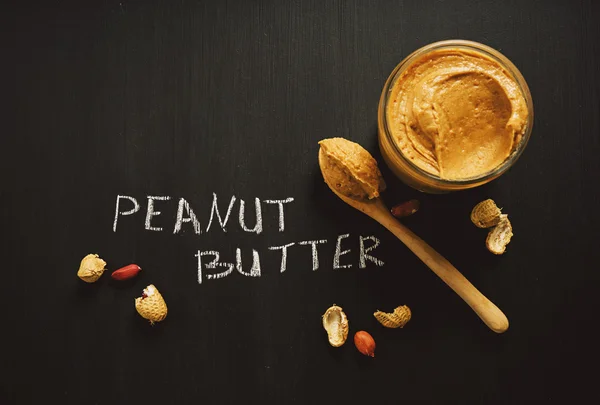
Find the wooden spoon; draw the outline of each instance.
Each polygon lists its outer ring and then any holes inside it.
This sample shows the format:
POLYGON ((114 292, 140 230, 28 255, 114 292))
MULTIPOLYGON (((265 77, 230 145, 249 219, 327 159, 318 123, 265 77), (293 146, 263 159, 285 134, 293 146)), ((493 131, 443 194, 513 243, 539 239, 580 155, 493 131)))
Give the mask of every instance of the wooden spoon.
POLYGON ((509 323, 507 318, 501 310, 478 290, 448 261, 430 246, 392 216, 390 212, 380 197, 367 200, 357 200, 338 193, 328 180, 328 171, 324 170, 327 166, 323 149, 319 153, 319 164, 325 181, 331 190, 341 199, 349 205, 369 216, 378 222, 390 231, 401 241, 468 304, 490 329, 498 333, 503 333, 508 329, 509 323))

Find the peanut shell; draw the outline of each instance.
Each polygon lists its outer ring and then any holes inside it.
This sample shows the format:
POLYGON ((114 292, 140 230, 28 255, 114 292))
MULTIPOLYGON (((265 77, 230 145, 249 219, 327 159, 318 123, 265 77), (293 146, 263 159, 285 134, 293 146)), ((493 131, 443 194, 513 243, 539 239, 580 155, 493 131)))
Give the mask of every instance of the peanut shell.
POLYGON ((144 295, 135 299, 135 306, 138 313, 144 318, 150 321, 151 325, 165 319, 168 311, 166 303, 160 293, 152 283, 144 289, 144 295))
POLYGON ((497 255, 503 254, 506 250, 506 246, 510 241, 513 235, 512 228, 511 224, 506 214, 502 214, 500 221, 495 227, 490 230, 486 239, 486 245, 489 251, 497 255))
POLYGON ((387 313, 380 311, 375 311, 374 316, 384 327, 391 328, 403 328, 406 324, 411 318, 412 313, 409 307, 405 305, 398 307, 394 309, 393 313, 387 313))
POLYGON ((343 345, 347 339, 349 327, 348 319, 347 318, 341 307, 337 306, 335 304, 329 308, 322 317, 323 326, 327 333, 330 345, 334 347, 339 347, 343 345))
POLYGON ((105 271, 106 262, 100 258, 97 254, 89 254, 82 259, 77 274, 79 278, 88 283, 92 283, 98 280, 105 271))
POLYGON ((491 199, 486 199, 476 205, 473 209, 471 213, 471 220, 477 227, 482 228, 488 228, 496 225, 500 222, 501 210, 496 206, 495 202, 491 199))

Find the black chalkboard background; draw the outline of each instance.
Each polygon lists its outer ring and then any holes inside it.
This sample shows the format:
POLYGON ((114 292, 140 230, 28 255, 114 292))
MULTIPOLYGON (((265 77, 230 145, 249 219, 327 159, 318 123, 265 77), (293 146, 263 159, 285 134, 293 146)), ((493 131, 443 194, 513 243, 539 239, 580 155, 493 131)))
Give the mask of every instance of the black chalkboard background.
POLYGON ((292 1, 45 2, 37 6, 25 1, 7 8, 2 74, 9 97, 0 143, 2 236, 0 404, 138 404, 479 403, 591 403, 597 395, 595 367, 599 359, 594 325, 598 319, 600 166, 600 6, 596 1, 292 1), (498 49, 515 63, 528 81, 536 107, 532 139, 518 163, 500 179, 478 189, 445 195, 423 195, 403 185, 382 167, 389 189, 383 194, 388 205, 418 197, 422 210, 403 222, 443 254, 507 314, 512 326, 504 335, 493 334, 464 303, 389 232, 339 201, 324 185, 317 164, 318 140, 339 135, 361 143, 380 160, 376 142, 376 111, 381 88, 392 68, 413 50, 431 42, 453 38, 476 40, 498 49), (233 194, 253 207, 253 200, 295 198, 286 208, 285 232, 277 231, 277 206, 263 206, 264 230, 260 235, 244 232, 238 224, 236 203, 225 234, 217 227, 196 236, 188 223, 181 234, 172 234, 179 197, 189 201, 205 231, 214 192, 225 207, 233 194), (474 203, 492 196, 510 216, 515 235, 504 256, 493 256, 484 247, 485 232, 471 225, 468 215, 474 203), (350 319, 351 332, 369 330, 377 341, 376 359, 360 356, 350 340, 339 350, 328 345, 320 316, 333 302, 342 306, 350 319), (261 254, 262 276, 254 279, 235 273, 223 279, 197 283, 197 250, 216 250, 230 262, 239 246, 247 268, 254 248, 261 254), (114 284, 107 273, 95 285, 84 284, 76 275, 80 259, 88 253, 99 253, 111 270, 133 262, 145 269, 132 283, 114 284), (149 282, 160 288, 170 309, 167 320, 153 327, 137 315, 132 301, 149 282), (413 320, 402 330, 383 329, 372 316, 375 309, 389 310, 404 303, 413 309, 413 320), (279 273, 280 255, 267 247, 314 239, 328 239, 319 249, 320 269, 312 272, 310 246, 291 247, 286 273, 279 273), (358 236, 376 235, 382 242, 374 253, 386 266, 358 269, 358 236), (120 194, 136 197, 142 206, 138 214, 121 218, 116 232, 112 231, 116 197, 120 194), (147 195, 173 197, 156 205, 162 213, 152 221, 163 233, 143 229, 147 195), (349 233, 344 257, 351 269, 334 270, 332 263, 337 235, 349 233))

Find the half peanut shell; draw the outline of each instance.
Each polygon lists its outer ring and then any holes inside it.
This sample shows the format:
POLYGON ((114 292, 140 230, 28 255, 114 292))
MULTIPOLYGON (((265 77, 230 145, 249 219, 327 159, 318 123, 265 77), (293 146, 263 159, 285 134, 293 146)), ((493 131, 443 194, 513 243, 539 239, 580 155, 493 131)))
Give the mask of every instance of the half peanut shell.
POLYGON ((403 328, 411 318, 412 314, 410 308, 405 305, 398 307, 394 309, 393 313, 387 313, 380 311, 375 311, 374 316, 384 327, 391 328, 403 328))
POLYGON ((349 327, 348 319, 347 318, 341 307, 337 306, 335 304, 329 308, 322 317, 323 326, 327 333, 330 345, 334 347, 339 347, 343 345, 347 339, 349 327))
POLYGON ((486 245, 489 251, 497 255, 503 254, 506 250, 506 246, 510 241, 513 235, 512 228, 511 224, 506 214, 502 214, 499 223, 493 228, 489 231, 486 241, 486 245))

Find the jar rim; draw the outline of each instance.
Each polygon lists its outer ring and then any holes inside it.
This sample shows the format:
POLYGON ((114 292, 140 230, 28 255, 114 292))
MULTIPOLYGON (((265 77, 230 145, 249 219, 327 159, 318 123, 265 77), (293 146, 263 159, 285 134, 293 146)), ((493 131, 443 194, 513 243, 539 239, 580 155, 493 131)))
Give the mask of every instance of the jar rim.
POLYGON ((388 77, 383 88, 378 109, 379 119, 383 126, 384 132, 386 137, 398 156, 412 169, 429 180, 445 186, 452 186, 460 188, 467 187, 474 184, 482 184, 503 174, 518 160, 527 145, 532 132, 534 111, 532 97, 528 86, 523 76, 516 66, 505 56, 498 51, 486 45, 471 40, 450 39, 428 44, 414 51, 402 60, 392 71, 388 77), (440 49, 465 49, 481 53, 497 62, 506 69, 518 85, 527 105, 528 115, 522 138, 512 153, 499 165, 490 171, 476 177, 452 180, 442 178, 426 171, 418 166, 405 156, 396 143, 388 126, 387 115, 387 104, 392 88, 400 74, 406 70, 416 59, 428 53, 440 49))

